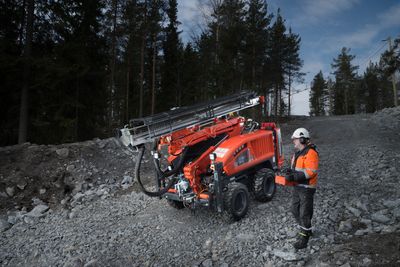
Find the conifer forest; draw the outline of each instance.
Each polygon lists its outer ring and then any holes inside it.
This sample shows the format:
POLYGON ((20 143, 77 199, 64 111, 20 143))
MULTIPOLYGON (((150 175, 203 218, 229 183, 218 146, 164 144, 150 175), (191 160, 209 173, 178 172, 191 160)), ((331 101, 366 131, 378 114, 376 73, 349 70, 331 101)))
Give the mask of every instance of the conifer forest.
MULTIPOLYGON (((265 113, 272 120, 291 115, 291 96, 295 91, 292 84, 304 82, 303 60, 300 56, 301 37, 288 26, 279 9, 275 13, 269 10, 268 1, 258 0, 211 0, 206 3, 209 13, 205 14, 207 23, 187 40, 183 40, 179 25, 177 0, 77 0, 0 0, 0 106, 2 117, 0 121, 0 146, 28 142, 48 144, 71 142, 113 135, 113 129, 123 126, 131 118, 142 117, 165 111, 174 107, 185 106, 246 90, 254 91, 266 97, 268 107, 265 113)), ((310 86, 310 116, 337 115, 376 111, 394 105, 391 76, 400 67, 399 38, 394 43, 393 49, 382 54, 379 63, 371 63, 364 73, 358 74, 351 48, 344 47, 332 61, 332 77, 325 77, 321 72, 316 74, 310 86)))

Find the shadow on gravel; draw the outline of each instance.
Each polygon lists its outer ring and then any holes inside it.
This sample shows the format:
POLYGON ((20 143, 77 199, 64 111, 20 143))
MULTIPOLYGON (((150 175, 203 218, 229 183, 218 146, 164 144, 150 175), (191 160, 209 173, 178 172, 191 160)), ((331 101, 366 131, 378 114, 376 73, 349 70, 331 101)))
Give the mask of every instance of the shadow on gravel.
POLYGON ((352 266, 400 266, 400 233, 385 233, 383 234, 371 234, 364 236, 352 237, 341 244, 332 248, 321 251, 320 258, 320 262, 328 263, 329 265, 347 262, 352 266))

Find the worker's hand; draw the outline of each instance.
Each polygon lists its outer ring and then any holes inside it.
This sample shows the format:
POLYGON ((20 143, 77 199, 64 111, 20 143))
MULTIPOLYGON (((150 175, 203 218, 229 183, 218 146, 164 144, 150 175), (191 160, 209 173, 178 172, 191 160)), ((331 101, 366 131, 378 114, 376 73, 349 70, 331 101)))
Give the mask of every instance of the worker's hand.
POLYGON ((295 177, 293 176, 296 175, 292 172, 288 172, 285 174, 285 178, 286 180, 292 182, 290 181, 294 181, 295 177))

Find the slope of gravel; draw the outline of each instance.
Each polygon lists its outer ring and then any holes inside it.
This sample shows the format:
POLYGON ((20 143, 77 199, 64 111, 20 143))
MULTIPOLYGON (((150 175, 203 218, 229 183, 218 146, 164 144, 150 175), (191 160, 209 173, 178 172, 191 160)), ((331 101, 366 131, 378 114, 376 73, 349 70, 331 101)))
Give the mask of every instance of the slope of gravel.
POLYGON ((400 106, 396 107, 390 108, 386 108, 378 112, 375 112, 373 116, 372 115, 372 120, 380 127, 384 129, 397 130, 400 128, 400 106))
MULTIPOLYGON (((239 222, 233 222, 226 214, 219 214, 203 208, 194 213, 187 209, 175 210, 163 200, 148 197, 134 190, 127 191, 122 188, 123 172, 118 172, 119 180, 114 183, 116 191, 111 191, 113 183, 102 182, 92 188, 84 188, 71 194, 67 205, 49 205, 46 201, 32 210, 11 209, 1 218, 0 251, 0 265, 5 266, 359 266, 400 265, 400 253, 396 253, 400 232, 400 186, 399 179, 400 163, 399 128, 382 128, 375 120, 376 114, 372 116, 361 115, 311 119, 291 122, 283 125, 285 155, 288 159, 291 152, 290 135, 294 129, 301 126, 309 128, 320 151, 321 161, 319 187, 315 197, 314 234, 307 249, 296 252, 290 247, 297 232, 294 220, 289 212, 290 204, 290 188, 280 186, 273 200, 265 204, 252 201, 248 215, 239 222)), ((111 166, 119 170, 119 162, 110 162, 111 166)), ((131 156, 121 154, 120 162, 131 156)), ((126 177, 130 174, 127 166, 126 177)))

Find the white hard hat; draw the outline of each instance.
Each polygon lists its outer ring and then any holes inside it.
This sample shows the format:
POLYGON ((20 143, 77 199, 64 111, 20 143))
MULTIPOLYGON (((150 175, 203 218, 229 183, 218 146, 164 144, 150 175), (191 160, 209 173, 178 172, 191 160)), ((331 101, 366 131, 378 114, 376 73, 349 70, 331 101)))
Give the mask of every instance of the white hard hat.
POLYGON ((293 133, 291 138, 293 139, 297 138, 301 138, 301 137, 309 139, 310 138, 310 134, 309 134, 308 130, 307 130, 304 128, 299 128, 297 129, 293 132, 293 133))

